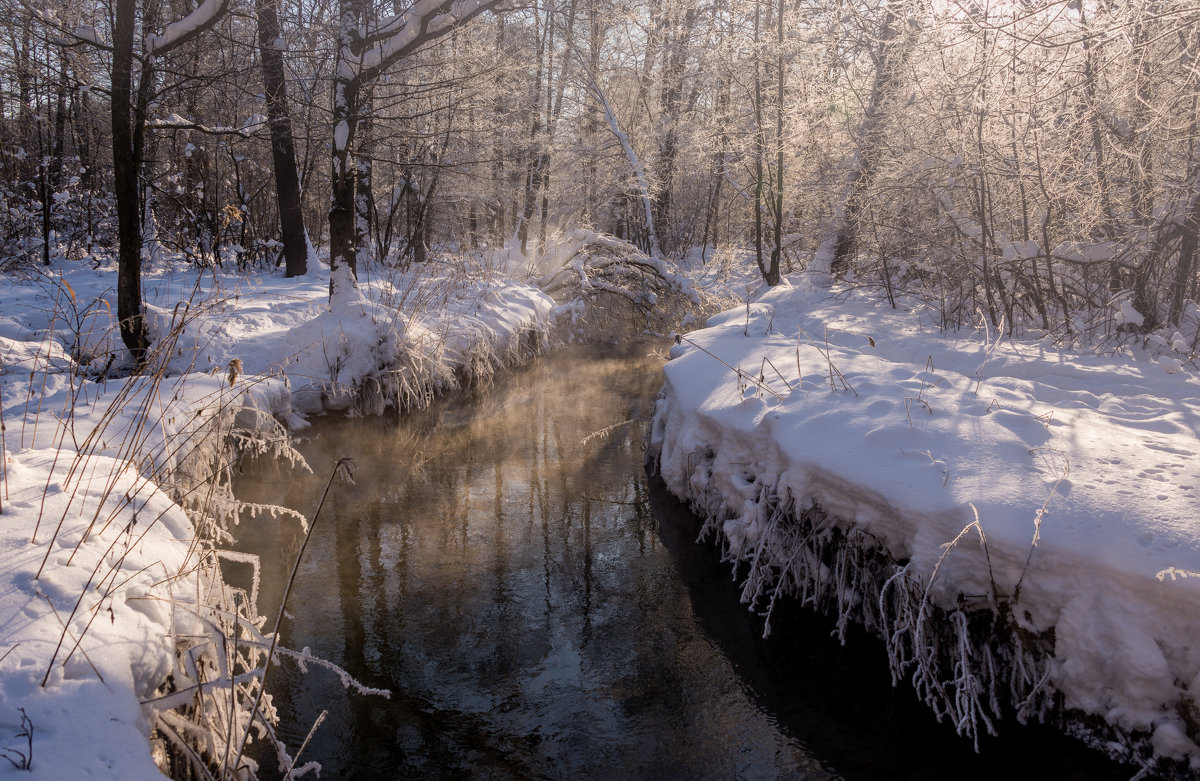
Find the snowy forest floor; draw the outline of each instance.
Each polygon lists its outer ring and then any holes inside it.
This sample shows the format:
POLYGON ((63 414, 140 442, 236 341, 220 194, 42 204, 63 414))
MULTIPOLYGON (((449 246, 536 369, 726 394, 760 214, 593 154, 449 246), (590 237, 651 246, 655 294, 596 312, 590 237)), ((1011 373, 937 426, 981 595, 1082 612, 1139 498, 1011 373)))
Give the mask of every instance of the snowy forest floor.
MULTIPOLYGON (((668 488, 691 503, 732 560, 747 561, 744 596, 765 612, 780 592, 880 632, 887 642, 895 673, 969 737, 986 731, 1002 714, 1035 717, 1067 712, 1112 754, 1186 772, 1200 771, 1200 646, 1195 640, 1200 601, 1199 517, 1200 387, 1189 369, 1130 347, 1106 358, 980 331, 945 335, 917 304, 895 310, 855 291, 832 292, 798 277, 680 338, 670 361, 649 444, 668 488)), ((205 271, 165 263, 143 280, 156 350, 143 377, 121 377, 113 318, 115 269, 74 264, 7 277, 0 289, 0 407, 4 415, 0 527, 0 747, 0 776, 37 777, 157 778, 167 744, 193 744, 213 757, 237 755, 247 716, 221 703, 253 701, 268 642, 249 595, 231 593, 221 577, 219 546, 240 518, 271 509, 239 506, 224 477, 238 448, 293 456, 287 434, 321 409, 362 414, 427 403, 435 394, 488 379, 551 343, 557 323, 579 320, 578 305, 560 306, 504 262, 496 266, 365 275, 355 304, 330 312, 327 269, 301 279, 205 271)), ((747 278, 723 273, 697 283, 742 291, 747 278)))
POLYGON ((1058 721, 1116 757, 1143 765, 1148 773, 1189 777, 1200 771, 1200 645, 1197 641, 1200 578, 1200 383, 1177 362, 1131 347, 1109 356, 1060 351, 1046 341, 1013 341, 981 327, 977 332, 940 333, 920 305, 892 308, 854 290, 833 293, 800 276, 718 316, 673 348, 651 433, 649 458, 673 493, 689 502, 739 571, 744 598, 769 616, 776 596, 785 595, 873 630, 885 639, 895 681, 909 680, 926 703, 970 740, 994 729, 1004 716, 1058 721))

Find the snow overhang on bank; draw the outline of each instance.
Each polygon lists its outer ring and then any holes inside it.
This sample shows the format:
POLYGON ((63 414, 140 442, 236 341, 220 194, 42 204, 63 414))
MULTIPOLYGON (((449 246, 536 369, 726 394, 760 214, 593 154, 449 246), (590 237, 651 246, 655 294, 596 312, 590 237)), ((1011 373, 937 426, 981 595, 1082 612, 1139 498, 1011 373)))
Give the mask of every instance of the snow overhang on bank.
MULTIPOLYGON (((1200 771, 1200 640, 1200 580, 1179 576, 1200 573, 1200 384, 1190 375, 1136 352, 1110 358, 1056 351, 1045 344, 999 339, 993 331, 942 335, 916 312, 895 311, 875 302, 784 284, 745 307, 718 315, 673 348, 651 433, 650 453, 670 490, 687 501, 719 532, 730 558, 781 568, 819 549, 795 544, 785 559, 780 507, 792 518, 819 516, 803 533, 881 550, 881 557, 859 556, 860 566, 892 567, 872 577, 848 574, 844 561, 810 561, 809 580, 841 578, 832 610, 853 613, 887 637, 897 677, 915 679, 919 693, 966 734, 984 731, 1000 710, 1043 716, 1051 706, 1107 727, 1091 730, 1091 740, 1132 760, 1148 756, 1200 771), (982 648, 964 650, 952 669, 927 669, 921 658, 921 622, 961 620, 959 639, 979 638, 964 617, 990 614, 989 632, 1009 639, 1003 655, 982 648), (1001 658, 1022 685, 1001 676, 961 677, 972 653, 989 665, 1001 658), (895 597, 895 577, 907 579, 911 605, 895 597), (884 593, 861 593, 882 583, 884 593)), ((805 588, 791 573, 788 590, 805 588)))

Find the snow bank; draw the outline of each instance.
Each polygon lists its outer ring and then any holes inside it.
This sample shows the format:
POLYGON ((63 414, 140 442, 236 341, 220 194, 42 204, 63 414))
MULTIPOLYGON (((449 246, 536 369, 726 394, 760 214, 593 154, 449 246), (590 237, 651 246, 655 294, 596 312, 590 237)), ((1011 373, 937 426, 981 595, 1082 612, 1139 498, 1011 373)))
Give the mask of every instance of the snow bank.
POLYGON ((863 299, 787 283, 713 319, 673 348, 651 433, 650 453, 670 490, 691 503, 734 560, 751 562, 743 596, 767 610, 777 590, 797 595, 814 606, 865 624, 886 637, 896 677, 910 679, 927 703, 969 737, 993 728, 1003 711, 1041 717, 1060 707, 1096 742, 1128 759, 1151 757, 1186 773, 1200 770, 1197 726, 1200 707, 1199 580, 1177 580, 1171 573, 1200 571, 1200 440, 1200 386, 1193 375, 1170 370, 1137 351, 1110 358, 1062 353, 1040 343, 1010 342, 985 332, 938 336, 917 311, 894 311, 863 299))
MULTIPOLYGON (((405 408, 424 405, 436 394, 463 384, 486 383, 496 370, 543 346, 552 325, 554 302, 534 288, 506 278, 424 268, 414 273, 393 272, 360 280, 360 288, 331 308, 328 299, 328 270, 323 266, 319 272, 297 280, 275 276, 220 279, 200 293, 210 309, 197 314, 195 325, 187 328, 182 354, 172 360, 172 369, 220 370, 236 358, 248 374, 285 374, 291 387, 294 412, 303 415, 330 409, 372 413, 390 405, 405 408)), ((178 284, 165 279, 161 286, 147 289, 169 300, 178 298, 178 284)))
MULTIPOLYGON (((293 280, 274 275, 247 277, 168 264, 143 276, 148 326, 155 343, 147 374, 116 380, 124 359, 113 319, 115 270, 64 264, 20 278, 8 275, 0 292, 0 402, 3 444, 0 501, 0 752, 0 775, 55 779, 82 776, 129 779, 161 777, 160 766, 235 757, 255 702, 267 645, 251 594, 239 594, 224 584, 220 562, 238 557, 219 551, 245 508, 228 491, 227 473, 233 453, 249 450, 292 455, 283 425, 304 426, 303 415, 331 408, 373 413, 388 405, 416 407, 445 389, 489 381, 494 373, 542 348, 553 323, 554 301, 533 288, 506 278, 429 265, 419 274, 391 273, 361 280, 361 287, 329 306, 327 268, 293 280)), ((269 695, 260 706, 270 714, 269 695)))
POLYGON ((288 393, 283 381, 197 376, 167 380, 150 376, 85 385, 63 371, 54 349, 45 349, 42 365, 3 372, 4 457, 0 531, 0 720, 0 749, 9 760, 0 771, 24 778, 162 778, 147 736, 170 714, 151 702, 169 686, 184 689, 202 673, 208 636, 222 604, 219 572, 207 546, 197 544, 196 525, 207 524, 221 531, 237 515, 229 494, 213 487, 208 479, 227 462, 227 441, 239 426, 244 439, 278 434, 255 410, 285 407, 288 393))

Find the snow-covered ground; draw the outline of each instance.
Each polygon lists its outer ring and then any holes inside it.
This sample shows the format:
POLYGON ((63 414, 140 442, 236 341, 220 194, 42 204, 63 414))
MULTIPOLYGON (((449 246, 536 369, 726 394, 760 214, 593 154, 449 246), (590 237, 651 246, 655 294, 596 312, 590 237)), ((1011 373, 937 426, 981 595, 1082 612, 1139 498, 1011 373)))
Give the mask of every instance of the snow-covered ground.
MULTIPOLYGON (((369 280, 335 312, 329 310, 327 269, 290 281, 276 274, 237 275, 169 265, 144 276, 144 290, 156 345, 149 374, 130 379, 107 378, 120 368, 119 338, 113 325, 115 269, 74 263, 5 277, 0 285, 0 399, 3 447, 0 477, 0 757, 0 776, 54 779, 85 777, 132 779, 161 777, 148 738, 152 727, 184 733, 191 728, 168 708, 191 700, 187 687, 210 675, 209 691, 230 687, 229 673, 254 667, 256 628, 243 622, 242 666, 226 659, 229 599, 210 548, 197 540, 219 539, 238 513, 231 495, 204 479, 228 466, 230 437, 244 446, 288 451, 282 422, 297 427, 321 408, 379 411, 385 403, 420 404, 436 392, 488 377, 543 345, 554 318, 554 302, 535 288, 497 273, 445 268, 442 273, 388 274, 369 280), (149 703, 169 692, 167 678, 183 694, 149 703), (205 655, 209 668, 189 662, 205 655)), ((227 724, 219 707, 210 705, 209 726, 227 724)))
POLYGON ((1200 520, 1200 381, 1177 359, 1129 349, 1112 358, 1057 351, 1046 342, 1011 341, 984 330, 940 334, 919 309, 897 310, 847 291, 838 295, 799 278, 720 315, 673 347, 651 434, 650 450, 668 487, 701 513, 733 559, 748 561, 745 595, 766 609, 781 569, 789 592, 875 629, 887 640, 895 676, 913 681, 922 697, 967 735, 984 733, 1003 706, 1035 717, 1051 706, 1057 693, 1076 726, 1102 719, 1091 740, 1131 761, 1146 747, 1188 773, 1200 773, 1200 575, 1200 520))
MULTIPOLYGON (((723 313, 676 345, 649 443, 669 486, 707 517, 733 557, 748 559, 746 595, 767 609, 779 571, 791 591, 885 634, 897 676, 914 680, 920 694, 968 735, 985 731, 1004 702, 1035 718, 1056 704, 1114 727, 1090 733, 1116 753, 1146 748, 1200 772, 1200 642, 1200 515, 1200 385, 1182 360, 1130 350, 1113 358, 1058 352, 1047 344, 1009 341, 983 330, 941 335, 918 311, 897 311, 845 292, 837 296, 807 283, 763 292, 748 306, 723 313)), ((248 447, 288 449, 284 430, 323 408, 373 413, 389 403, 420 404, 437 392, 487 378, 543 343, 558 314, 576 319, 579 305, 560 306, 515 275, 555 271, 516 268, 524 259, 500 255, 492 266, 378 275, 330 311, 325 268, 303 279, 205 272, 168 264, 144 278, 151 327, 163 348, 150 361, 159 370, 135 380, 117 379, 114 270, 69 264, 0 284, 0 406, 4 413, 0 511, 0 748, 0 773, 19 777, 32 731, 32 777, 153 778, 160 774, 147 739, 150 728, 188 730, 169 710, 203 671, 179 662, 181 649, 207 658, 217 682, 239 666, 222 661, 221 616, 211 606, 229 603, 214 558, 196 543, 198 526, 212 524, 211 536, 235 520, 236 502, 203 479, 227 465, 231 435, 248 447), (169 675, 183 693, 151 704, 169 675)), ((696 284, 740 294, 746 266, 730 255, 710 264, 696 284)), ((584 293, 596 286, 578 266, 584 293)))

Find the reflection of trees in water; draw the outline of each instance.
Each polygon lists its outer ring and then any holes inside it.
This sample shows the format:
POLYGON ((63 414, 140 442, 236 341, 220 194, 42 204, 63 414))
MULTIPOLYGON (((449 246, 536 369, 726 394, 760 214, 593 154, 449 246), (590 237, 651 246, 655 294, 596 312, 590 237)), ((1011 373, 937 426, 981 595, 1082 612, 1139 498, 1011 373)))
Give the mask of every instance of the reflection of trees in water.
MULTIPOLYGON (((400 421, 363 420, 322 423, 305 451, 317 474, 343 454, 358 459, 357 486, 342 489, 331 501, 333 524, 318 528, 292 606, 296 618, 288 634, 293 645, 310 644, 369 684, 396 691, 390 702, 346 697, 333 682, 290 675, 278 701, 301 736, 321 708, 331 708, 339 726, 319 732, 310 752, 326 755, 327 773, 340 771, 328 754, 357 755, 369 766, 396 768, 417 757, 449 769, 467 761, 502 773, 587 763, 601 741, 621 743, 623 723, 644 714, 650 700, 679 685, 669 670, 676 660, 657 623, 663 604, 677 610, 679 602, 661 573, 661 562, 638 567, 637 560, 657 552, 641 463, 641 426, 624 426, 580 444, 587 435, 621 420, 646 417, 660 381, 654 361, 641 352, 616 357, 541 361, 538 367, 466 402, 452 402, 400 421)), ((302 510, 315 500, 313 486, 299 480, 288 503, 302 510)))

